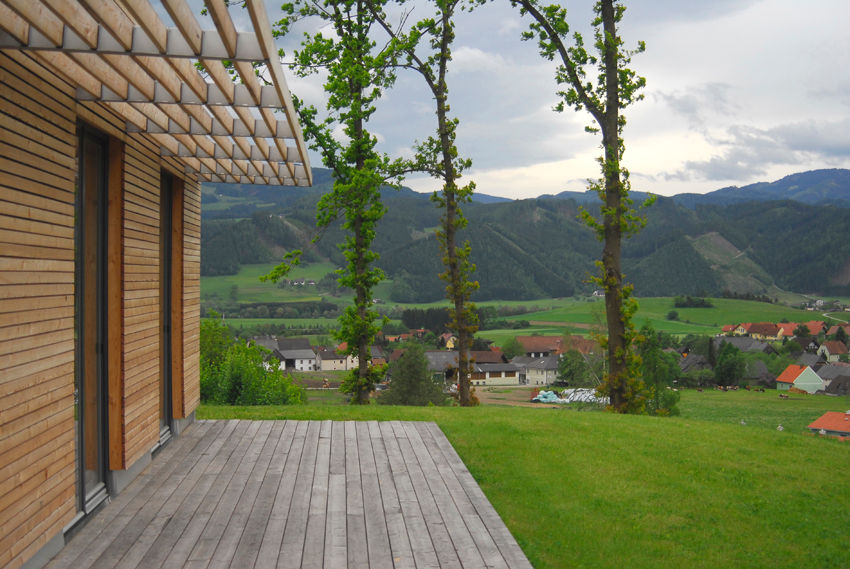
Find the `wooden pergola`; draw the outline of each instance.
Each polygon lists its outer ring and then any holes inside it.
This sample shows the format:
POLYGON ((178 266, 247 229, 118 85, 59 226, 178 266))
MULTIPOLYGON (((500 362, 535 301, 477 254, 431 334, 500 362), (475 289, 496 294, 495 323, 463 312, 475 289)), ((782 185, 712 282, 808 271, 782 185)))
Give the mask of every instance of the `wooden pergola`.
POLYGON ((148 0, 0 0, 0 49, 21 49, 29 52, 76 87, 76 97, 79 102, 92 101, 107 105, 124 119, 127 133, 147 133, 159 146, 161 155, 177 158, 187 172, 197 172, 201 181, 311 186, 312 176, 305 144, 273 39, 269 21, 262 0, 246 0, 246 6, 254 31, 237 31, 224 0, 206 0, 206 6, 216 29, 203 30, 186 0, 162 0, 173 25, 160 16, 148 0))

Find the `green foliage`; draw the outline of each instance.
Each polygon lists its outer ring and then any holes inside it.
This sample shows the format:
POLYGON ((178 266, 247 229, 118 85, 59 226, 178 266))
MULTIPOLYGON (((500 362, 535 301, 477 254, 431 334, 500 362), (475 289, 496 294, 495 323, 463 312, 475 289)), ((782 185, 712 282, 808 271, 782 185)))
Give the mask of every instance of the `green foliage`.
POLYGON ((651 326, 644 325, 641 329, 641 333, 638 345, 638 352, 641 358, 641 374, 649 391, 646 408, 647 414, 666 416, 680 414, 677 405, 680 394, 672 389, 679 374, 678 356, 663 351, 660 337, 651 326))
POLYGON ((356 368, 349 371, 345 376, 339 388, 341 392, 351 395, 350 404, 367 404, 369 401, 369 395, 375 390, 375 386, 383 380, 385 376, 387 367, 386 365, 368 365, 366 368, 366 374, 361 373, 361 368, 356 368))
POLYGON ((558 379, 565 383, 570 387, 596 387, 600 381, 598 379, 601 374, 601 369, 595 371, 588 361, 586 356, 575 350, 568 350, 560 357, 558 368, 558 379))
POLYGON ((511 336, 502 344, 501 348, 504 356, 510 360, 517 356, 521 356, 525 355, 525 349, 515 336, 511 336))
POLYGON ((402 312, 401 321, 409 330, 424 329, 440 334, 444 332, 449 322, 450 317, 447 307, 420 309, 422 308, 407 308, 402 312))
POLYGON ((382 9, 382 2, 363 3, 355 0, 324 0, 317 2, 305 1, 283 5, 285 17, 276 24, 276 34, 287 34, 298 19, 316 16, 332 29, 332 34, 324 35, 322 31, 305 35, 299 48, 294 53, 294 72, 301 77, 316 73, 322 68, 327 74, 323 85, 328 100, 321 119, 317 110, 294 98, 307 142, 312 149, 320 153, 324 164, 333 171, 333 187, 318 202, 316 220, 319 228, 326 228, 341 218, 342 228, 346 233, 339 247, 347 263, 339 272, 339 284, 354 291, 353 304, 347 307, 339 319, 338 339, 347 343, 348 354, 359 356, 358 370, 341 387, 358 403, 368 403, 368 394, 374 386, 376 370, 369 368, 368 350, 384 321, 372 307, 373 289, 384 277, 384 272, 374 265, 379 256, 372 248, 378 222, 387 210, 381 200, 381 186, 399 169, 376 150, 377 139, 366 129, 380 95, 395 82, 394 68, 397 55, 392 45, 378 49, 369 34, 375 21, 374 11, 382 9), (339 140, 334 134, 335 127, 341 127, 345 140, 339 140))
POLYGON ((442 405, 446 403, 447 398, 443 391, 442 386, 433 380, 428 369, 423 347, 418 344, 414 343, 409 345, 400 358, 391 364, 389 374, 391 378, 389 390, 382 393, 378 398, 378 403, 393 405, 442 405))
POLYGON ((668 321, 669 320, 674 321, 679 319, 679 315, 678 311, 674 310, 672 310, 668 312, 666 317, 668 321))
POLYGON ((714 370, 717 384, 727 386, 737 385, 743 377, 746 370, 746 363, 745 359, 738 348, 728 343, 723 343, 717 355, 717 363, 714 370))
POLYGON ((201 400, 207 403, 237 405, 275 405, 304 403, 305 397, 303 389, 293 383, 292 378, 279 369, 279 361, 272 359, 265 361, 269 351, 255 345, 248 345, 242 340, 234 340, 228 328, 217 318, 202 320, 200 334, 200 376, 201 400))
POLYGON ((713 308, 714 306, 710 299, 688 296, 676 296, 674 299, 674 306, 677 308, 713 308))

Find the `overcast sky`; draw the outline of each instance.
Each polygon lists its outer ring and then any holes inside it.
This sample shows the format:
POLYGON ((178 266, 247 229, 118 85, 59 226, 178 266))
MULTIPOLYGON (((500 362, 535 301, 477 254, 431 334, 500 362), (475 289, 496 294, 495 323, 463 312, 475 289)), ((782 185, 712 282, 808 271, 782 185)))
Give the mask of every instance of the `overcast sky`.
MULTIPOLYGON (((632 59, 632 68, 647 78, 644 100, 627 109, 625 166, 631 171, 633 189, 667 195, 688 192, 702 193, 726 186, 776 180, 788 174, 812 169, 850 166, 850 3, 846 0, 631 0, 620 29, 629 48, 644 40, 648 50, 632 59)), ((467 173, 481 193, 519 199, 568 190, 585 191, 588 177, 598 177, 599 138, 583 131, 590 115, 569 110, 560 114, 551 110, 556 101, 552 64, 540 58, 533 43, 518 39, 528 24, 506 0, 497 0, 458 19, 454 56, 448 79, 452 114, 460 119, 458 146, 461 155, 472 158, 474 168, 467 173)), ((381 149, 395 155, 409 153, 414 140, 429 136, 435 127, 433 104, 419 76, 402 72, 396 87, 386 93, 370 126, 381 142, 381 149)), ((572 28, 588 30, 593 0, 565 2, 572 28)), ((301 80, 289 74, 290 88, 296 95, 321 105, 321 86, 314 80, 301 80)), ((421 192, 439 187, 429 178, 409 178, 405 184, 421 192)), ((427 16, 427 5, 421 2, 413 17, 427 16)), ((274 3, 267 0, 270 16, 275 17, 274 3)))

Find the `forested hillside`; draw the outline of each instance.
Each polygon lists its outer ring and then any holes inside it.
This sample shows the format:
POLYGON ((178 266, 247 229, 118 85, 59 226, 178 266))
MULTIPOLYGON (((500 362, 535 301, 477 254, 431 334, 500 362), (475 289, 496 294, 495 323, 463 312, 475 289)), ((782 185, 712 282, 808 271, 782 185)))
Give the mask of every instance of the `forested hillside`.
MULTIPOLYGON (((647 211, 647 228, 624 244, 624 269, 639 296, 692 295, 719 295, 724 291, 772 296, 777 290, 850 296, 850 210, 836 205, 808 205, 792 200, 762 201, 765 191, 753 193, 753 200, 729 204, 697 203, 662 197, 647 211)), ((562 196, 505 202, 468 204, 464 210, 470 222, 463 235, 471 242, 480 288, 475 299, 525 299, 568 296, 592 290, 587 278, 602 247, 589 230, 578 221, 579 202, 562 196)), ((233 274, 241 264, 277 261, 288 249, 304 249, 304 260, 343 262, 336 245, 343 235, 334 226, 326 230, 315 243, 315 203, 331 181, 324 170, 316 169, 316 185, 311 189, 205 186, 202 258, 202 275, 233 274)), ((434 233, 439 213, 426 196, 407 189, 384 191, 384 201, 388 209, 379 226, 375 247, 381 257, 379 264, 393 281, 393 300, 425 303, 443 298, 444 284, 436 277, 442 268, 434 233)), ((818 189, 841 183, 847 171, 839 170, 837 176, 826 180, 823 173, 809 173, 818 189)), ((798 195, 822 195, 801 187, 807 176, 801 173, 788 185, 798 195)), ((776 189, 769 195, 785 195, 776 189)))

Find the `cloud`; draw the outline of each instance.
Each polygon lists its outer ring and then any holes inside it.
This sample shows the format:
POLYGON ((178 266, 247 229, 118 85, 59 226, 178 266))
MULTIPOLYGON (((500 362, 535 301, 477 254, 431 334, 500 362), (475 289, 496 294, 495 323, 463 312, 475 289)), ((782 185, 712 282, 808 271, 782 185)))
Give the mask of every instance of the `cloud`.
POLYGON ((766 174, 772 166, 781 165, 790 166, 844 162, 850 158, 850 117, 833 121, 803 121, 762 129, 750 126, 736 125, 729 128, 724 138, 716 140, 716 144, 722 151, 706 160, 687 160, 681 169, 663 176, 669 180, 685 180, 702 179, 716 181, 743 181, 766 174))
POLYGON ((728 116, 736 114, 738 110, 738 105, 732 102, 728 94, 731 88, 728 84, 717 82, 708 82, 682 90, 670 91, 657 91, 651 95, 655 100, 664 103, 677 114, 687 119, 689 125, 693 130, 703 131, 710 115, 716 116, 721 115, 728 116))
POLYGON ((509 66, 505 59, 501 55, 490 53, 475 47, 465 46, 460 46, 452 51, 451 70, 457 72, 484 72, 486 73, 504 71, 509 66))

